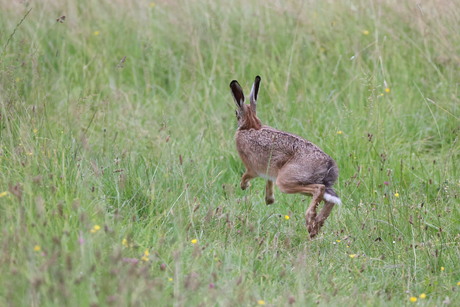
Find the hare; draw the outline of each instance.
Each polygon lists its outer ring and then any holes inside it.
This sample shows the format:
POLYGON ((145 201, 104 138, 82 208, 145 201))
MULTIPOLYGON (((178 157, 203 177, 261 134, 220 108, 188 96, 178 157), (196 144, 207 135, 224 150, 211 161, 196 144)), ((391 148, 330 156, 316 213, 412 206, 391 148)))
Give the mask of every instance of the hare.
POLYGON ((238 153, 245 166, 246 170, 241 179, 241 189, 246 190, 249 186, 249 181, 254 178, 261 177, 267 179, 265 200, 267 205, 274 203, 273 183, 275 183, 282 193, 300 193, 306 195, 312 195, 312 199, 305 216, 307 228, 311 238, 315 237, 326 220, 335 204, 340 204, 341 200, 334 191, 333 186, 338 177, 338 168, 336 162, 316 145, 298 136, 263 125, 256 114, 256 105, 261 78, 257 75, 249 96, 250 105, 246 104, 242 88, 235 79, 230 84, 231 91, 237 107, 236 114, 238 125, 235 137, 238 153), (318 216, 316 212, 317 206, 323 199, 325 203, 318 216))

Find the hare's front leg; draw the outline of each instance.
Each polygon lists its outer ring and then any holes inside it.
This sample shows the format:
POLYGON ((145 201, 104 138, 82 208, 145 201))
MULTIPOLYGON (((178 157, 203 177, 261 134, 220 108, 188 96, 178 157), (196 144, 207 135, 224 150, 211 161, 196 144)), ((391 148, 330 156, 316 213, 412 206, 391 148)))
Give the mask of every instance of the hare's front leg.
POLYGON ((265 200, 267 205, 273 204, 275 201, 273 189, 273 181, 269 180, 267 180, 266 187, 266 191, 265 200))
POLYGON ((248 188, 250 186, 249 181, 250 180, 258 176, 254 173, 247 170, 243 175, 241 179, 241 183, 240 186, 242 190, 244 190, 248 188))

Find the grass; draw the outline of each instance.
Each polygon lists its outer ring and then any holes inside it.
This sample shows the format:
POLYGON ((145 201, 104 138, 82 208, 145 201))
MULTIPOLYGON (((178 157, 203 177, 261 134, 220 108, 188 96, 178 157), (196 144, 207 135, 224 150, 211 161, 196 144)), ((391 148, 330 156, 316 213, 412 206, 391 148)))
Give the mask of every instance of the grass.
POLYGON ((112 305, 211 306, 356 305, 377 306, 413 304, 435 306, 454 304, 460 300, 460 220, 459 203, 460 59, 459 8, 452 3, 419 3, 415 1, 291 1, 284 3, 277 1, 71 1, 15 2, 0 0, 0 228, 0 306, 99 306, 112 305), (318 238, 309 241, 303 219, 309 197, 276 193, 277 202, 271 206, 264 205, 264 181, 256 178, 248 191, 239 190, 239 179, 244 170, 233 143, 236 121, 228 83, 237 78, 247 91, 257 73, 263 77, 257 110, 263 123, 301 135, 319 145, 337 161, 341 172, 336 188, 344 204, 334 210, 318 238))

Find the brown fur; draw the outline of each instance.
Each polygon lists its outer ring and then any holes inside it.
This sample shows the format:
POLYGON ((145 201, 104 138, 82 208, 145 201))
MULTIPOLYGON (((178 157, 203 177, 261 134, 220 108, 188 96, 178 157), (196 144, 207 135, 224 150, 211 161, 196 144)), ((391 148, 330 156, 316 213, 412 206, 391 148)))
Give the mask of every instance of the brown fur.
POLYGON ((256 114, 249 105, 244 105, 245 109, 245 119, 243 125, 239 128, 242 130, 246 130, 253 129, 257 130, 261 129, 262 125, 260 120, 257 118, 256 114))
POLYGON ((338 176, 338 167, 334 160, 314 144, 298 136, 263 125, 256 114, 256 102, 260 80, 257 76, 250 95, 250 105, 244 104, 244 96, 241 88, 237 81, 233 81, 230 85, 237 107, 238 128, 235 137, 237 150, 246 168, 241 180, 241 188, 244 190, 249 187, 249 180, 260 176, 267 179, 265 200, 267 204, 272 204, 275 200, 273 190, 274 182, 283 193, 299 193, 313 196, 305 216, 307 228, 311 237, 315 237, 329 215, 335 203, 341 202, 332 187, 338 176), (326 204, 317 217, 316 211, 318 204, 324 200, 326 204))

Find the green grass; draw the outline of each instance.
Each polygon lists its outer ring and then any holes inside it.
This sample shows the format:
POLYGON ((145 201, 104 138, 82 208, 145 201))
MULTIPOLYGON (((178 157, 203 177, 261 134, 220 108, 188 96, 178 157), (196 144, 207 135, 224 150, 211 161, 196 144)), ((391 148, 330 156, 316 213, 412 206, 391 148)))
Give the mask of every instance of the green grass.
POLYGON ((22 2, 0 0, 0 306, 256 306, 262 299, 268 306, 337 306, 384 306, 411 305, 410 296, 427 295, 415 303, 432 307, 460 301, 460 169, 460 89, 460 8, 452 3, 428 4, 411 1, 306 1, 154 1, 63 1, 22 2), (274 206, 264 205, 264 181, 256 178, 247 192, 239 189, 239 179, 244 170, 233 141, 236 121, 228 83, 237 78, 247 92, 256 74, 263 77, 257 111, 263 123, 303 136, 320 146, 337 161, 341 172, 336 188, 344 204, 335 208, 318 238, 310 241, 303 219, 309 197, 277 193, 274 206), (60 15, 66 15, 65 23, 55 22, 60 15))

